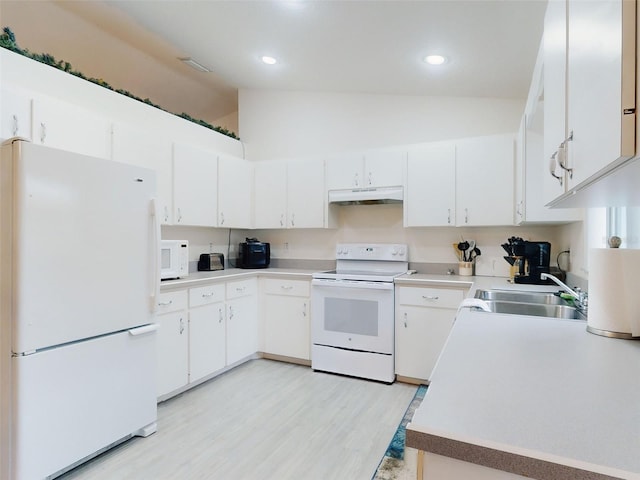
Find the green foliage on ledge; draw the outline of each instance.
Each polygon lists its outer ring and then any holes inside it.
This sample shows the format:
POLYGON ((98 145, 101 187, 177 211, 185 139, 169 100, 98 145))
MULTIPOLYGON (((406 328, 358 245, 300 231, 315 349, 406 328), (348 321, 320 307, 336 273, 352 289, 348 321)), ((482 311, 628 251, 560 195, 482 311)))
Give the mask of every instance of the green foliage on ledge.
POLYGON ((114 88, 102 79, 89 78, 80 72, 73 69, 70 63, 62 60, 58 61, 51 55, 47 53, 33 53, 26 49, 22 49, 17 45, 14 33, 8 27, 4 27, 0 39, 0 47, 7 49, 42 63, 59 69, 63 71, 108 89, 136 100, 172 114, 235 139, 239 139, 234 132, 228 130, 222 127, 214 126, 203 120, 199 120, 192 117, 186 113, 177 114, 167 111, 147 98, 142 99, 125 90, 114 88))

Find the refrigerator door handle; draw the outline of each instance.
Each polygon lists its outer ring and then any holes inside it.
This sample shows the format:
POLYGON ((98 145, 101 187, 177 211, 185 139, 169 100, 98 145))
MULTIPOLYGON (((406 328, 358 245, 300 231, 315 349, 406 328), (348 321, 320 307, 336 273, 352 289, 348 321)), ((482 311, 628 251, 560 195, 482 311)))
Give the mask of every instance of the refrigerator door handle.
POLYGON ((152 217, 153 229, 152 245, 150 249, 152 255, 151 260, 153 266, 152 279, 152 291, 150 297, 150 309, 151 313, 155 313, 157 308, 157 299, 159 298, 160 286, 160 239, 161 235, 160 230, 160 222, 158 218, 157 202, 156 198, 152 198, 150 202, 150 216, 152 217))
POLYGON ((155 324, 150 324, 143 326, 139 327, 128 330, 128 333, 133 336, 145 335, 146 334, 157 331, 159 325, 155 324))

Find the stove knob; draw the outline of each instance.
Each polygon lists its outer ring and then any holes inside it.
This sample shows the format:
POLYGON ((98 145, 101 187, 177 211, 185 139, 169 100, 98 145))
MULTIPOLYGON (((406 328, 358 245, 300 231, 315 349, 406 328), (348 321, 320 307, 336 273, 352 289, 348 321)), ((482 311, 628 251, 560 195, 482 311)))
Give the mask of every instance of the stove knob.
POLYGON ((393 247, 391 251, 391 254, 394 256, 398 255, 398 249, 395 247, 393 247))

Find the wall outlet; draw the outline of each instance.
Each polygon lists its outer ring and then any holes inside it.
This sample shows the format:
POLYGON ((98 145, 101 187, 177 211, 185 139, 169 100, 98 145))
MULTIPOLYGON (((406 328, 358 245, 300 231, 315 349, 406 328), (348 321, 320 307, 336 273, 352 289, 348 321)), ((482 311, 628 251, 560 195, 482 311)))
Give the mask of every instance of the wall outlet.
POLYGON ((284 250, 287 251, 289 250, 289 244, 290 243, 286 242, 284 244, 284 250))

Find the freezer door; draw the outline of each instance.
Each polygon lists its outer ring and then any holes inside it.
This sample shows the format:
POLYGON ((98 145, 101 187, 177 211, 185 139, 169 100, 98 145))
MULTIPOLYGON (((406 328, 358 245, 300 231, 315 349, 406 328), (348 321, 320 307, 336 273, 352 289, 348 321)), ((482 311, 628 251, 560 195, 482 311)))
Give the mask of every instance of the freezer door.
POLYGON ((155 194, 155 172, 143 168, 85 156, 18 141, 22 155, 14 155, 14 292, 15 296, 13 352, 25 352, 151 323, 150 299, 158 280, 157 259, 158 229, 151 211, 152 200, 155 194))
POLYGON ((26 356, 13 358, 15 406, 14 412, 13 479, 20 480, 43 478, 59 471, 127 436, 151 424, 153 429, 157 416, 155 377, 155 324, 136 329, 52 349, 26 356))

